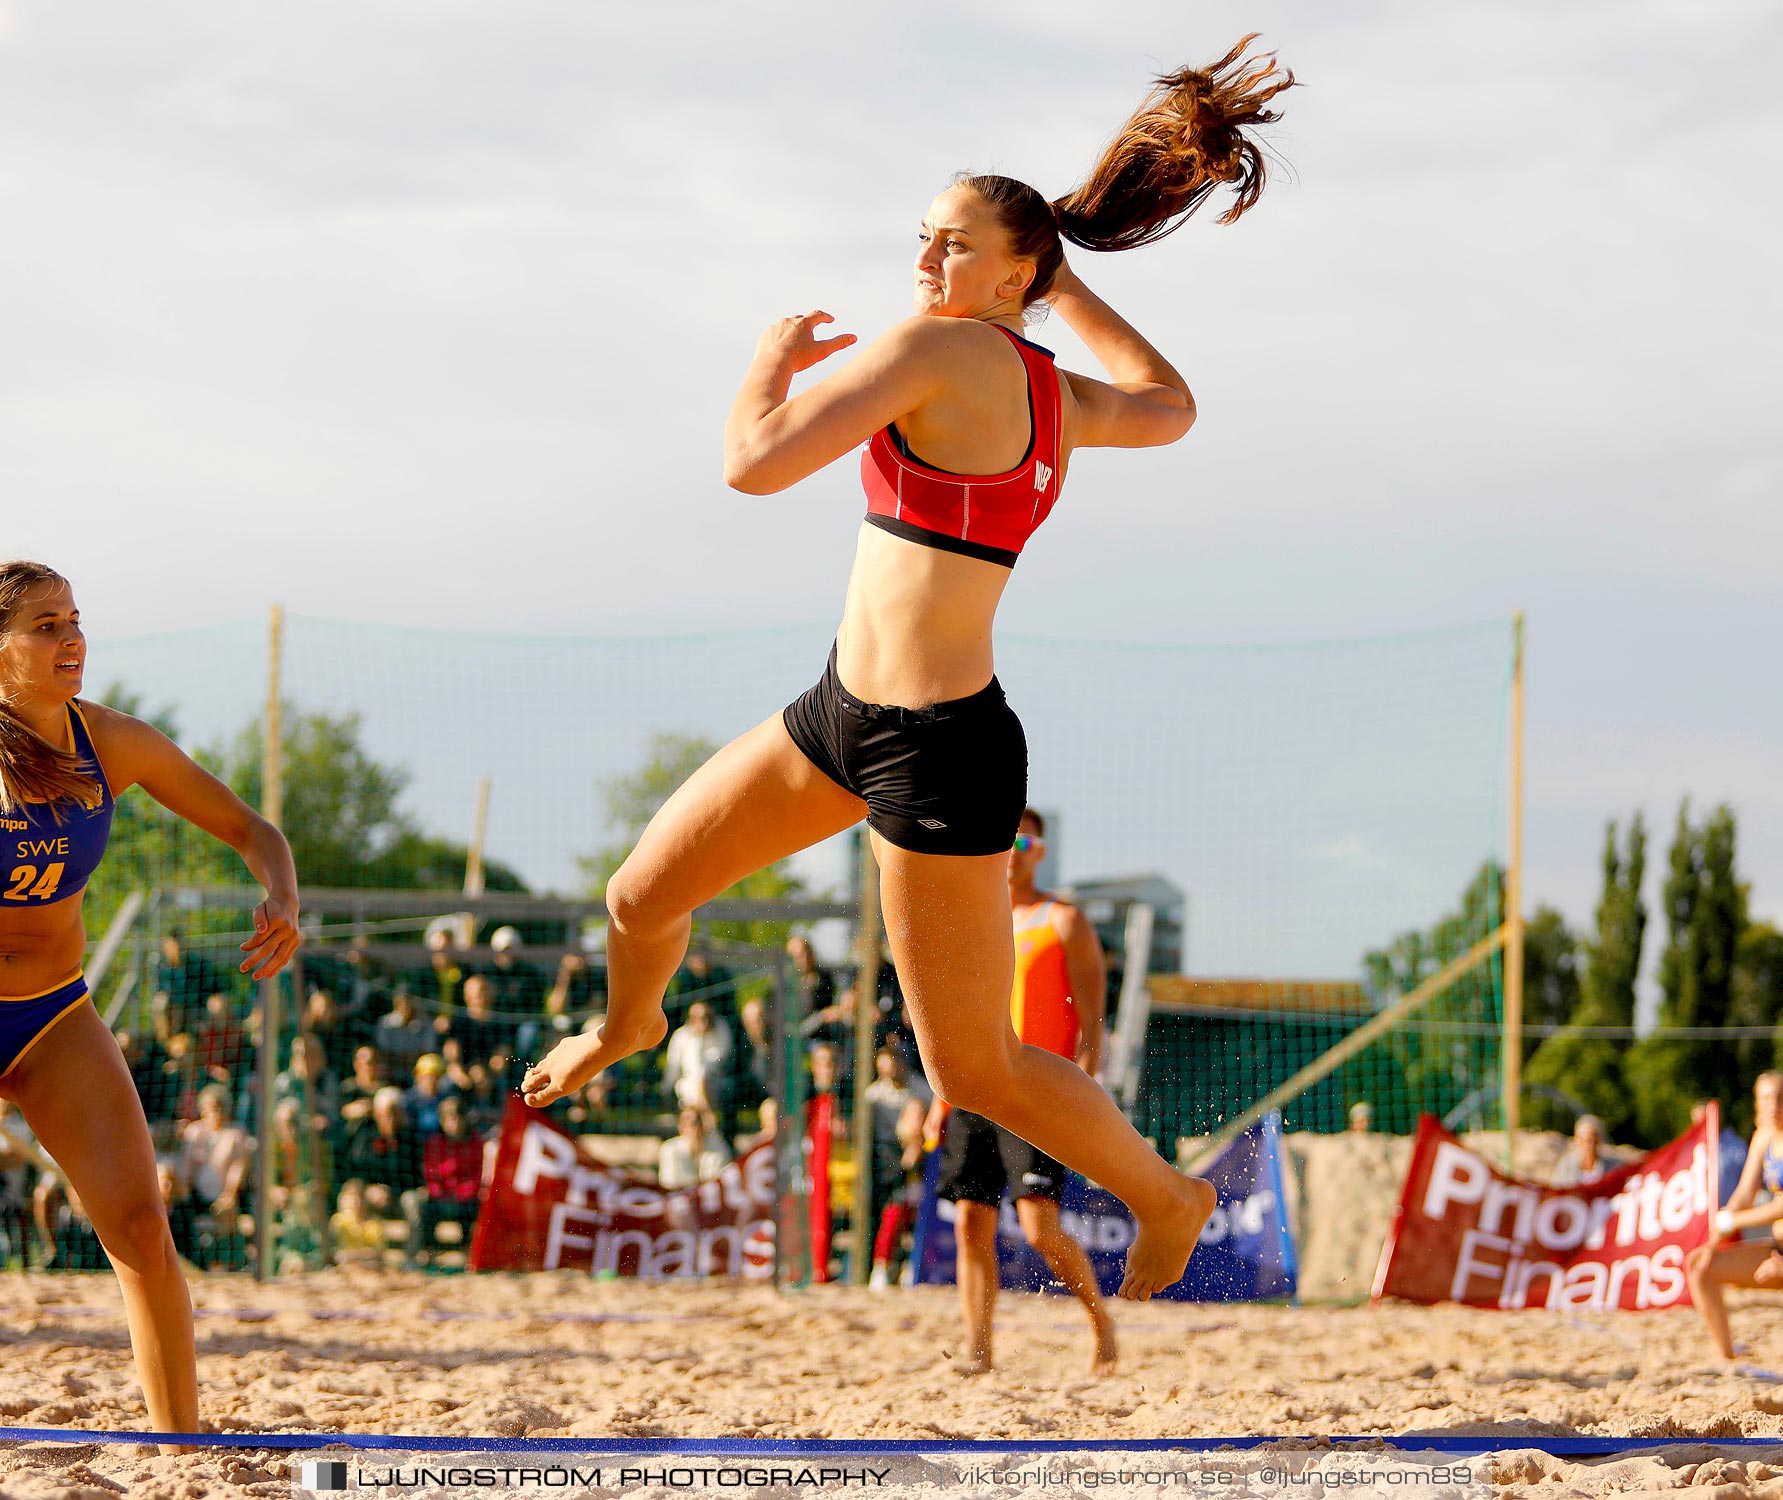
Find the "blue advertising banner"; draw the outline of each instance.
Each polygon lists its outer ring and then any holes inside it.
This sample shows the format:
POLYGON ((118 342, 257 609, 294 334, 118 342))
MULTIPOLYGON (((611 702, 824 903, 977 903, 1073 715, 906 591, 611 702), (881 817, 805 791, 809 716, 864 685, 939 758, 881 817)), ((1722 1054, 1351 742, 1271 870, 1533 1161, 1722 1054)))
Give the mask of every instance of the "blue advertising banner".
MULTIPOLYGON (((1281 1163, 1280 1116, 1273 1112, 1220 1154, 1203 1174, 1215 1187, 1219 1201, 1181 1280, 1158 1295, 1175 1300, 1211 1302, 1293 1298, 1297 1291, 1297 1260, 1286 1217, 1281 1163)), ((1111 1295, 1121 1281, 1125 1254, 1135 1235, 1134 1220, 1118 1199, 1070 1173, 1061 1206, 1061 1223, 1089 1252, 1102 1291, 1111 1295)), ((938 1198, 939 1152, 929 1160, 915 1235, 916 1281, 927 1284, 951 1284, 955 1281, 954 1205, 938 1198)), ((1064 1292, 1039 1254, 1025 1241, 1012 1203, 1006 1198, 1000 1209, 998 1241, 1001 1286, 1014 1290, 1064 1292)))

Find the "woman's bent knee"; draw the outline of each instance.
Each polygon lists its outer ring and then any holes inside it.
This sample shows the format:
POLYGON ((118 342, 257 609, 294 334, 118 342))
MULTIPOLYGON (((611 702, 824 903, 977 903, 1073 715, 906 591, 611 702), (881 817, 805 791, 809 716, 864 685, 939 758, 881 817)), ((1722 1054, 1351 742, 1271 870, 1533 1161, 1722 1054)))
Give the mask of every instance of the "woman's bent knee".
POLYGON ((95 1226, 107 1254, 116 1267, 147 1278, 177 1267, 177 1259, 166 1214, 158 1198, 123 1208, 105 1227, 95 1226))

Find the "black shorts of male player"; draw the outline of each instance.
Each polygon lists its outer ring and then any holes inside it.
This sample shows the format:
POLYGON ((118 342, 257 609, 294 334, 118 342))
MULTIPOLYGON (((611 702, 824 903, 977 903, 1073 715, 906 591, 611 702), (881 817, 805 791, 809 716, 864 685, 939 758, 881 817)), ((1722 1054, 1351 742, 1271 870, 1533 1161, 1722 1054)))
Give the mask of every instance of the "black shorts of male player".
POLYGON ((1063 1164, 987 1118, 956 1108, 949 1113, 944 1132, 938 1194, 945 1199, 999 1206, 1006 1189, 1013 1200, 1034 1196, 1056 1203, 1062 1200, 1066 1171, 1063 1164))

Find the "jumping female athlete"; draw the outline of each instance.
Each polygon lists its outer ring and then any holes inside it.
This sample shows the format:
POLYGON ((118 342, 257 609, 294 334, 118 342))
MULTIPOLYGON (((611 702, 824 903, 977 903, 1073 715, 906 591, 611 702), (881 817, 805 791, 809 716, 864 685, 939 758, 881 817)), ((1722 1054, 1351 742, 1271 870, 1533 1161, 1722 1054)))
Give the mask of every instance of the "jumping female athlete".
POLYGON ((1268 57, 1246 59, 1247 38, 1211 69, 1168 75, 1109 147, 1085 184, 1053 205, 1029 186, 1000 176, 964 176, 932 203, 918 235, 914 317, 894 328, 838 373, 789 400, 792 378, 855 341, 815 334, 827 312, 784 319, 764 333, 725 429, 725 479, 750 495, 781 491, 861 445, 867 509, 829 670, 810 692, 718 753, 665 803, 608 887, 610 990, 605 1028, 561 1043, 522 1080, 527 1102, 543 1106, 665 1033, 661 998, 690 938, 690 913, 748 873, 867 819, 880 872, 884 918, 928 1078, 947 1101, 990 1118, 1119 1195, 1140 1223, 1120 1294, 1141 1300, 1178 1279, 1215 1200, 1211 1186, 1175 1172, 1132 1127, 1106 1093, 1072 1061, 1020 1043, 1009 1021, 1014 959, 1005 869, 1026 796, 1026 740, 993 674, 992 621, 1019 550, 1052 508, 1075 449, 1172 444, 1190 429, 1196 409, 1183 377, 1065 264, 1061 240, 1106 251, 1145 244, 1171 231, 1222 182, 1235 190, 1226 223, 1254 204, 1264 185, 1264 157, 1244 129, 1277 118, 1266 103, 1294 81, 1268 57), (1025 312, 1044 297, 1107 370, 1108 382, 1056 370, 1050 353, 1024 338, 1025 312))
POLYGON ((296 876, 284 837, 155 729, 125 714, 78 700, 87 649, 70 585, 52 569, 30 562, 0 562, 0 1096, 14 1102, 83 1204, 121 1282, 133 1350, 152 1428, 163 1433, 195 1433, 198 1421, 192 1310, 161 1198, 151 1136, 124 1057, 87 996, 82 892, 104 853, 116 797, 137 784, 166 807, 236 849, 268 894, 255 910, 242 968, 261 978, 279 972, 298 947, 296 876))
POLYGON ((1738 1185, 1716 1217, 1714 1238, 1685 1257, 1692 1299, 1721 1358, 1730 1362, 1737 1358, 1723 1293, 1725 1287, 1783 1289, 1783 1253, 1778 1250, 1778 1240, 1783 1237, 1783 1073, 1767 1071, 1754 1080, 1755 1116, 1753 1136, 1738 1185), (1762 1241, 1739 1238, 1742 1229, 1763 1227, 1771 1232, 1762 1241), (1753 1206, 1761 1186, 1771 1195, 1765 1205, 1753 1206))

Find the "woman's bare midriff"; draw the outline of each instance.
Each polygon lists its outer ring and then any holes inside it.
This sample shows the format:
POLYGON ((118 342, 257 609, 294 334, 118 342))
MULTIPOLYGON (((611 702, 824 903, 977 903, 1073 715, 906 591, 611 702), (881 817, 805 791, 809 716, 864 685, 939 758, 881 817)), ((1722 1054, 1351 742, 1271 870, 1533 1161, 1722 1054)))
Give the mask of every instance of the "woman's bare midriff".
POLYGON ((85 950, 85 933, 81 915, 84 897, 76 896, 43 908, 0 911, 0 1001, 34 996, 74 977, 82 968, 85 950))
POLYGON ((837 640, 837 669, 843 687, 863 701, 917 708, 965 697, 984 688, 993 675, 992 627, 998 603, 1011 575, 1011 568, 907 541, 863 522, 837 640))

